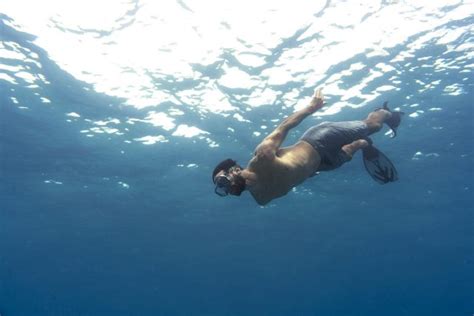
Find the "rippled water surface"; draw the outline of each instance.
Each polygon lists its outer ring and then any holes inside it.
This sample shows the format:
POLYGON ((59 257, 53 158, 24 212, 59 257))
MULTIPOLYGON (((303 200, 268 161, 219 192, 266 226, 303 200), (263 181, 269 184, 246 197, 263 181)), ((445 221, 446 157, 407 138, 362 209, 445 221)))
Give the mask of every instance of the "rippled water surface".
POLYGON ((22 315, 471 315, 474 311, 474 235, 473 196, 474 5, 473 1, 219 1, 52 1, 3 0, 0 9, 0 315, 22 315), (401 180, 383 187, 372 181, 363 168, 359 154, 340 169, 318 175, 265 207, 258 206, 250 196, 220 198, 213 193, 211 173, 216 163, 231 156, 245 166, 256 146, 283 118, 307 105, 315 87, 323 87, 328 106, 293 129, 284 145, 291 145, 308 128, 320 122, 362 119, 386 100, 394 108, 406 113, 396 139, 385 129, 373 139, 396 164, 401 180))

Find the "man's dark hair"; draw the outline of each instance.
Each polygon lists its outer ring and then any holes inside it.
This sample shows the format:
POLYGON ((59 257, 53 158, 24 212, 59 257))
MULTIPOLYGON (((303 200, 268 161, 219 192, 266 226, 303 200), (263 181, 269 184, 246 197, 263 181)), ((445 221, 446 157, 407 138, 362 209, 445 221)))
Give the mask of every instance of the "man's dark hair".
POLYGON ((214 181, 215 176, 221 171, 223 170, 226 171, 237 164, 236 161, 235 161, 231 159, 226 159, 218 164, 215 168, 212 174, 212 180, 214 181))

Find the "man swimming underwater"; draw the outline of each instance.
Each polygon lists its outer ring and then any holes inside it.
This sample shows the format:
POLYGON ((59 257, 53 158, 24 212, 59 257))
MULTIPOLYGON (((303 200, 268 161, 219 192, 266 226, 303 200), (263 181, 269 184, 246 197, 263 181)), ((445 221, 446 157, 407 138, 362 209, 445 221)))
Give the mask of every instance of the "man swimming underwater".
POLYGON ((351 160, 353 155, 357 150, 362 149, 365 167, 374 180, 382 184, 397 181, 397 172, 390 160, 373 146, 372 142, 368 136, 382 129, 384 123, 388 125, 396 136, 396 129, 400 124, 402 112, 390 111, 385 101, 383 107, 371 112, 365 120, 359 121, 333 122, 323 122, 307 130, 296 144, 288 147, 279 148, 290 130, 300 124, 302 120, 323 107, 324 101, 321 89, 315 91, 309 106, 289 116, 257 146, 253 157, 244 169, 231 159, 227 159, 218 164, 211 175, 215 186, 215 193, 221 196, 232 195, 240 196, 244 190, 248 190, 259 205, 265 205, 274 199, 285 195, 294 187, 300 184, 317 172, 332 170, 351 160))

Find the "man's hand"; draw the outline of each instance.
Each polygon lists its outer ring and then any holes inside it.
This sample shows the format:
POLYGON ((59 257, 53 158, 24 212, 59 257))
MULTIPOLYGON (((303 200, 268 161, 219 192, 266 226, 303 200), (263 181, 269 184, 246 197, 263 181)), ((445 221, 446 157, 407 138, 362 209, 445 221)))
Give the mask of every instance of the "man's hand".
POLYGON ((313 113, 320 109, 324 106, 324 98, 322 92, 322 88, 315 90, 312 99, 310 103, 309 108, 312 114, 313 113))

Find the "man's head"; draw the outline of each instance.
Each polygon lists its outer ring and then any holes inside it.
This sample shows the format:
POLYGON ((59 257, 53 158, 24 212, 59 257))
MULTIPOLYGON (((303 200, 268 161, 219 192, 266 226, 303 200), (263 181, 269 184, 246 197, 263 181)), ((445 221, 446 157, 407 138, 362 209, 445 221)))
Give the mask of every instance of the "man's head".
POLYGON ((215 193, 221 196, 225 196, 229 194, 234 195, 240 196, 245 189, 245 178, 243 178, 241 174, 242 168, 234 160, 230 159, 226 159, 218 164, 214 170, 212 174, 212 178, 215 185, 215 193))

